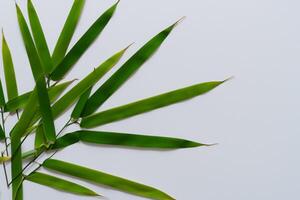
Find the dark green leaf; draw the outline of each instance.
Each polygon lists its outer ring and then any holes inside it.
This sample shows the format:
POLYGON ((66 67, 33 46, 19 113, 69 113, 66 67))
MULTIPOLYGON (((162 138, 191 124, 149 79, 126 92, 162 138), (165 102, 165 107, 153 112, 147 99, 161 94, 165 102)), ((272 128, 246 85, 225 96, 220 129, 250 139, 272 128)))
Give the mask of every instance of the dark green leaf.
POLYGON ((80 185, 63 179, 50 175, 38 172, 34 172, 25 178, 27 180, 35 183, 53 188, 59 190, 66 192, 75 194, 79 195, 94 196, 101 196, 99 195, 93 191, 85 187, 80 185))
POLYGON ((45 77, 40 77, 37 82, 37 91, 39 103, 39 107, 41 114, 42 118, 42 122, 43 130, 45 136, 46 142, 46 144, 52 144, 55 142, 56 136, 54 122, 49 98, 48 93, 46 87, 45 77))
POLYGON ((5 139, 6 135, 5 137, 5 133, 1 125, 0 126, 0 140, 1 140, 5 139))
POLYGON ((142 135, 122 133, 109 132, 97 131, 89 131, 81 130, 83 131, 78 131, 67 134, 57 139, 52 149, 56 148, 62 148, 78 142, 79 141, 90 143, 98 144, 111 145, 115 145, 132 147, 149 148, 171 149, 184 148, 188 148, 202 146, 206 146, 208 145, 187 140, 176 138, 158 136, 142 135))
POLYGON ((49 74, 50 74, 53 68, 52 60, 50 54, 49 50, 41 24, 37 13, 35 9, 33 4, 32 4, 31 0, 28 0, 27 7, 28 5, 28 14, 32 32, 33 33, 33 37, 36 45, 37 50, 43 69, 44 73, 48 75, 49 74))
POLYGON ((116 8, 118 3, 116 3, 110 8, 102 15, 101 15, 87 31, 72 48, 67 54, 63 60, 56 66, 54 70, 51 74, 51 79, 56 81, 62 79, 72 67, 80 58, 83 54, 95 40, 110 20, 116 8))
POLYGON ((58 117, 61 114, 75 102, 83 93, 99 81, 112 67, 116 65, 123 55, 127 49, 128 47, 124 49, 115 54, 111 57, 108 59, 82 80, 76 85, 53 105, 53 114, 54 118, 58 117))
POLYGON ((0 106, 1 108, 5 107, 5 99, 3 90, 1 78, 0 80, 0 106))
POLYGON ((32 38, 27 24, 22 12, 17 4, 16 3, 17 14, 19 25, 21 33, 23 40, 30 64, 31 68, 35 81, 37 81, 40 76, 42 76, 43 73, 41 63, 36 49, 32 38))
POLYGON ((2 54, 3 62, 4 72, 6 83, 7 92, 8 100, 10 100, 18 96, 18 91, 16 79, 15 74, 14 67, 11 55, 10 50, 7 43, 3 32, 2 33, 2 54))
POLYGON ((119 177, 98 171, 77 165, 57 160, 49 159, 43 163, 43 166, 49 169, 79 178, 99 184, 111 187, 114 189, 140 196, 156 200, 175 200, 167 194, 159 190, 152 187, 148 186, 119 177))
POLYGON ((71 115, 72 119, 76 119, 75 120, 79 119, 88 99, 92 89, 92 87, 90 87, 86 92, 82 94, 77 103, 71 115))
POLYGON ((81 15, 85 2, 85 0, 74 0, 74 2, 63 28, 55 47, 54 50, 52 57, 53 63, 55 67, 57 65, 61 62, 65 55, 70 43, 81 15))
POLYGON ((202 83, 180 89, 159 95, 145 99, 125 105, 107 110, 87 117, 83 118, 80 125, 85 128, 90 128, 120 120, 136 115, 143 113, 160 108, 166 106, 183 101, 205 93, 213 89, 225 81, 215 81, 211 82, 202 83))
MULTIPOLYGON (((7 102, 5 109, 6 112, 12 112, 19 109, 23 109, 25 107, 32 92, 27 92, 7 102)), ((48 91, 50 102, 53 103, 63 92, 73 81, 69 81, 65 82, 49 88, 48 91)))
POLYGON ((115 92, 142 66, 155 52, 160 46, 170 33, 177 23, 176 23, 167 28, 155 36, 140 49, 119 69, 92 95, 89 99, 83 112, 81 116, 87 116, 95 112, 111 95, 115 92))

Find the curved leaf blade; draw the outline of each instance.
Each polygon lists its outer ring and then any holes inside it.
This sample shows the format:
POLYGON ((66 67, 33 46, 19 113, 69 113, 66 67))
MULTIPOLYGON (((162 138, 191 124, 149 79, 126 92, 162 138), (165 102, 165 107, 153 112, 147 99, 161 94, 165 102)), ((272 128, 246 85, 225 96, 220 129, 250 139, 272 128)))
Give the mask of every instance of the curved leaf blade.
POLYGON ((82 116, 87 116, 95 112, 105 101, 125 83, 144 63, 153 55, 174 28, 178 22, 176 22, 155 36, 149 41, 141 48, 110 77, 94 94, 90 97, 84 110, 82 116))
POLYGON ((19 26, 23 40, 30 64, 31 68, 35 81, 37 81, 39 77, 43 75, 43 72, 40 60, 30 32, 26 21, 22 12, 18 5, 16 4, 17 15, 19 26))
POLYGON ((14 68, 13 62, 12 58, 11 53, 4 35, 3 30, 2 33, 2 53, 4 72, 6 84, 7 94, 8 100, 10 100, 18 96, 18 90, 17 85, 14 68))
POLYGON ((66 53, 74 33, 77 25, 79 21, 85 2, 85 0, 74 0, 73 6, 72 7, 67 18, 54 49, 52 56, 53 65, 55 66, 59 64, 62 60, 64 57, 66 53))
POLYGON ((26 180, 55 189, 65 192, 66 192, 78 195, 91 196, 100 196, 95 192, 85 187, 73 182, 69 181, 50 175, 38 172, 35 172, 31 174, 27 176, 26 176, 25 180, 26 180))
POLYGON ((70 145, 78 142, 79 141, 96 144, 109 145, 113 145, 131 147, 147 148, 170 149, 189 148, 203 146, 208 146, 208 145, 195 142, 183 139, 167 137, 160 136, 140 135, 136 134, 120 133, 115 132, 93 131, 82 130, 80 131, 76 131, 65 135, 57 139, 55 143, 52 148, 63 148, 70 145))
POLYGON ((100 34, 108 23, 113 15, 116 9, 118 2, 117 2, 96 20, 94 23, 79 40, 72 48, 67 54, 63 60, 56 66, 54 70, 51 74, 50 78, 55 81, 62 79, 73 66, 80 58, 83 54, 96 39, 100 34))
POLYGON ((173 104, 190 99, 199 95, 205 94, 206 93, 223 83, 225 81, 215 81, 211 82, 207 82, 198 84, 180 89, 145 99, 138 101, 125 105, 114 108, 83 118, 80 125, 84 128, 90 128, 117 121, 120 120, 153 110, 173 104))
POLYGON ((171 196, 155 188, 148 186, 132 181, 119 177, 102 172, 91 169, 77 165, 65 162, 59 160, 47 159, 42 165, 46 168, 69 175, 89 181, 99 184, 108 186, 114 189, 129 193, 140 196, 156 200, 175 200, 171 196))
POLYGON ((43 68, 43 70, 46 75, 50 74, 53 68, 52 60, 50 54, 48 46, 45 37, 39 18, 37 13, 31 0, 28 0, 27 4, 28 14, 34 41, 35 41, 36 48, 43 68))

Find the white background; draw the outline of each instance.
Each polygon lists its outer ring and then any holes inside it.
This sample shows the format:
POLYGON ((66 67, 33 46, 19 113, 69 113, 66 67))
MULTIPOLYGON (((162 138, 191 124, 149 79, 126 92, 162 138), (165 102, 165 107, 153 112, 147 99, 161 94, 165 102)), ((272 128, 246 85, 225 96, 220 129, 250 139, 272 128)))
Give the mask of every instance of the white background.
MULTIPOLYGON (((139 0, 122 0, 115 15, 101 36, 80 60, 67 78, 82 78, 106 58, 131 43, 135 42, 121 62, 122 63, 151 37, 183 16, 188 16, 173 32, 152 59, 143 66, 101 109, 105 109, 199 82, 224 79, 231 76, 235 78, 208 94, 183 103, 102 127, 98 129, 134 133, 164 135, 184 138, 206 143, 220 143, 216 146, 172 151, 161 151, 126 149, 78 144, 58 153, 56 157, 128 178, 160 188, 180 200, 266 200, 299 199, 300 179, 299 137, 300 101, 299 81, 300 65, 300 15, 299 10, 300 2, 295 0, 243 0, 209 0, 204 1, 160 0, 143 1, 139 0)), ((4 30, 14 58, 20 91, 25 92, 33 87, 32 77, 18 28, 13 0, 0 0, 0 25, 4 30)), ((36 1, 34 3, 38 11, 50 47, 52 50, 72 2, 68 0, 36 1)), ((72 45, 77 40, 97 17, 115 1, 87 0, 83 15, 73 40, 72 45)), ((39 185, 25 182, 25 200, 76 199, 80 200, 85 198, 63 193, 39 185)), ((141 198, 81 182, 112 200, 137 200, 141 198)), ((1 176, 1 199, 10 199, 5 191, 5 185, 1 176)), ((22 9, 26 10, 26 1, 19 1, 22 9)), ((68 117, 60 119, 57 124, 59 128, 68 117)))

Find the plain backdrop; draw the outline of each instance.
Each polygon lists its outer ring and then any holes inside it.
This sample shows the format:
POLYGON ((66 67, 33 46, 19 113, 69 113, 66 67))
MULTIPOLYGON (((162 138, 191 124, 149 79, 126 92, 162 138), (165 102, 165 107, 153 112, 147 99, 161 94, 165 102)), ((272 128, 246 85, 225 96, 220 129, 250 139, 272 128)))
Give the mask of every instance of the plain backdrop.
MULTIPOLYGON (((300 60, 300 2, 295 0, 226 0, 187 0, 153 0, 149 1, 133 0, 122 0, 119 5, 115 15, 103 33, 84 55, 68 75, 66 79, 81 78, 91 71, 109 56, 133 42, 134 43, 118 66, 128 58, 151 37, 183 16, 188 16, 171 34, 155 55, 120 89, 103 105, 102 110, 178 88, 205 81, 220 80, 233 76, 232 80, 209 93, 192 100, 98 128, 102 130, 179 137, 206 143, 219 143, 215 146, 171 151, 140 150, 81 144, 74 145, 57 154, 55 158, 72 162, 135 180, 162 189, 179 200, 280 200, 284 199, 295 200, 300 199, 300 167, 299 146, 300 92, 299 88, 300 60)), ((14 58, 20 93, 28 91, 34 86, 32 76, 18 27, 13 0, 0 0, 0 27, 3 27, 14 58)), ((51 50, 54 46, 73 0, 33 0, 39 15, 51 50)), ((111 0, 88 0, 71 45, 72 46, 98 16, 115 2, 111 0)), ((49 199, 79 200, 96 198, 79 197, 61 192, 29 182, 25 182, 25 200, 49 199)), ((133 196, 84 182, 78 182, 90 187, 112 200, 139 200, 143 198, 133 196)), ((1 199, 11 199, 5 191, 5 185, 1 174, 1 199)), ((58 130, 67 119, 67 114, 56 122, 58 130)), ((22 9, 26 14, 26 0, 19 0, 22 9)), ((30 149, 30 142, 23 148, 30 149)))

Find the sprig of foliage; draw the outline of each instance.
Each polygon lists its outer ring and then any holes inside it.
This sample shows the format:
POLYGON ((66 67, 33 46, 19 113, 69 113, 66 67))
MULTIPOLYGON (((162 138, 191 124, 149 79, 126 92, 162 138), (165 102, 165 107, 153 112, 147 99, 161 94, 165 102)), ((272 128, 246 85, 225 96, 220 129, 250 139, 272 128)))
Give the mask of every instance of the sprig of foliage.
POLYGON ((139 148, 162 149, 172 149, 189 148, 209 145, 188 140, 177 138, 117 132, 97 131, 87 130, 99 126, 120 120, 180 102, 202 95, 212 90, 226 81, 215 81, 200 83, 103 111, 97 112, 98 108, 116 92, 159 48, 178 23, 176 22, 160 32, 151 39, 135 53, 109 78, 98 88, 93 91, 94 86, 111 69, 116 66, 125 53, 129 46, 117 52, 102 63, 63 95, 61 95, 74 81, 68 81, 58 84, 73 67, 109 23, 118 6, 119 1, 105 11, 90 27, 68 52, 67 51, 85 5, 85 0, 75 0, 64 25, 52 54, 48 46, 38 14, 32 2, 28 0, 27 4, 29 24, 26 20, 20 7, 16 5, 18 22, 30 65, 33 77, 35 81, 35 86, 32 91, 19 95, 13 61, 9 46, 2 31, 2 55, 6 86, 7 102, 0 79, 0 105, 2 121, 0 128, 0 139, 6 143, 0 161, 4 167, 7 186, 12 188, 12 200, 23 200, 23 184, 25 180, 73 194, 89 196, 99 196, 99 194, 79 184, 66 180, 68 175, 93 183, 108 186, 117 190, 155 200, 173 200, 174 198, 159 189, 96 170, 52 158, 58 151, 79 142, 90 144, 121 146, 139 148), (55 127, 55 120, 73 105, 76 104, 68 121, 58 133, 55 127), (11 116, 17 114, 19 118, 8 134, 5 128, 5 115, 11 116), (31 133, 35 135, 35 141, 33 149, 22 153, 22 145, 31 133), (51 156, 44 160, 37 168, 25 173, 45 152, 53 152, 51 156), (74 124, 80 124, 79 130, 69 133, 64 133, 65 128, 74 124), (38 171, 43 167, 59 173, 57 176, 46 174, 38 171), (11 179, 7 177, 6 163, 11 161, 11 179), (63 173, 67 177, 61 177, 63 173), (10 139, 10 144, 6 141, 10 139))

